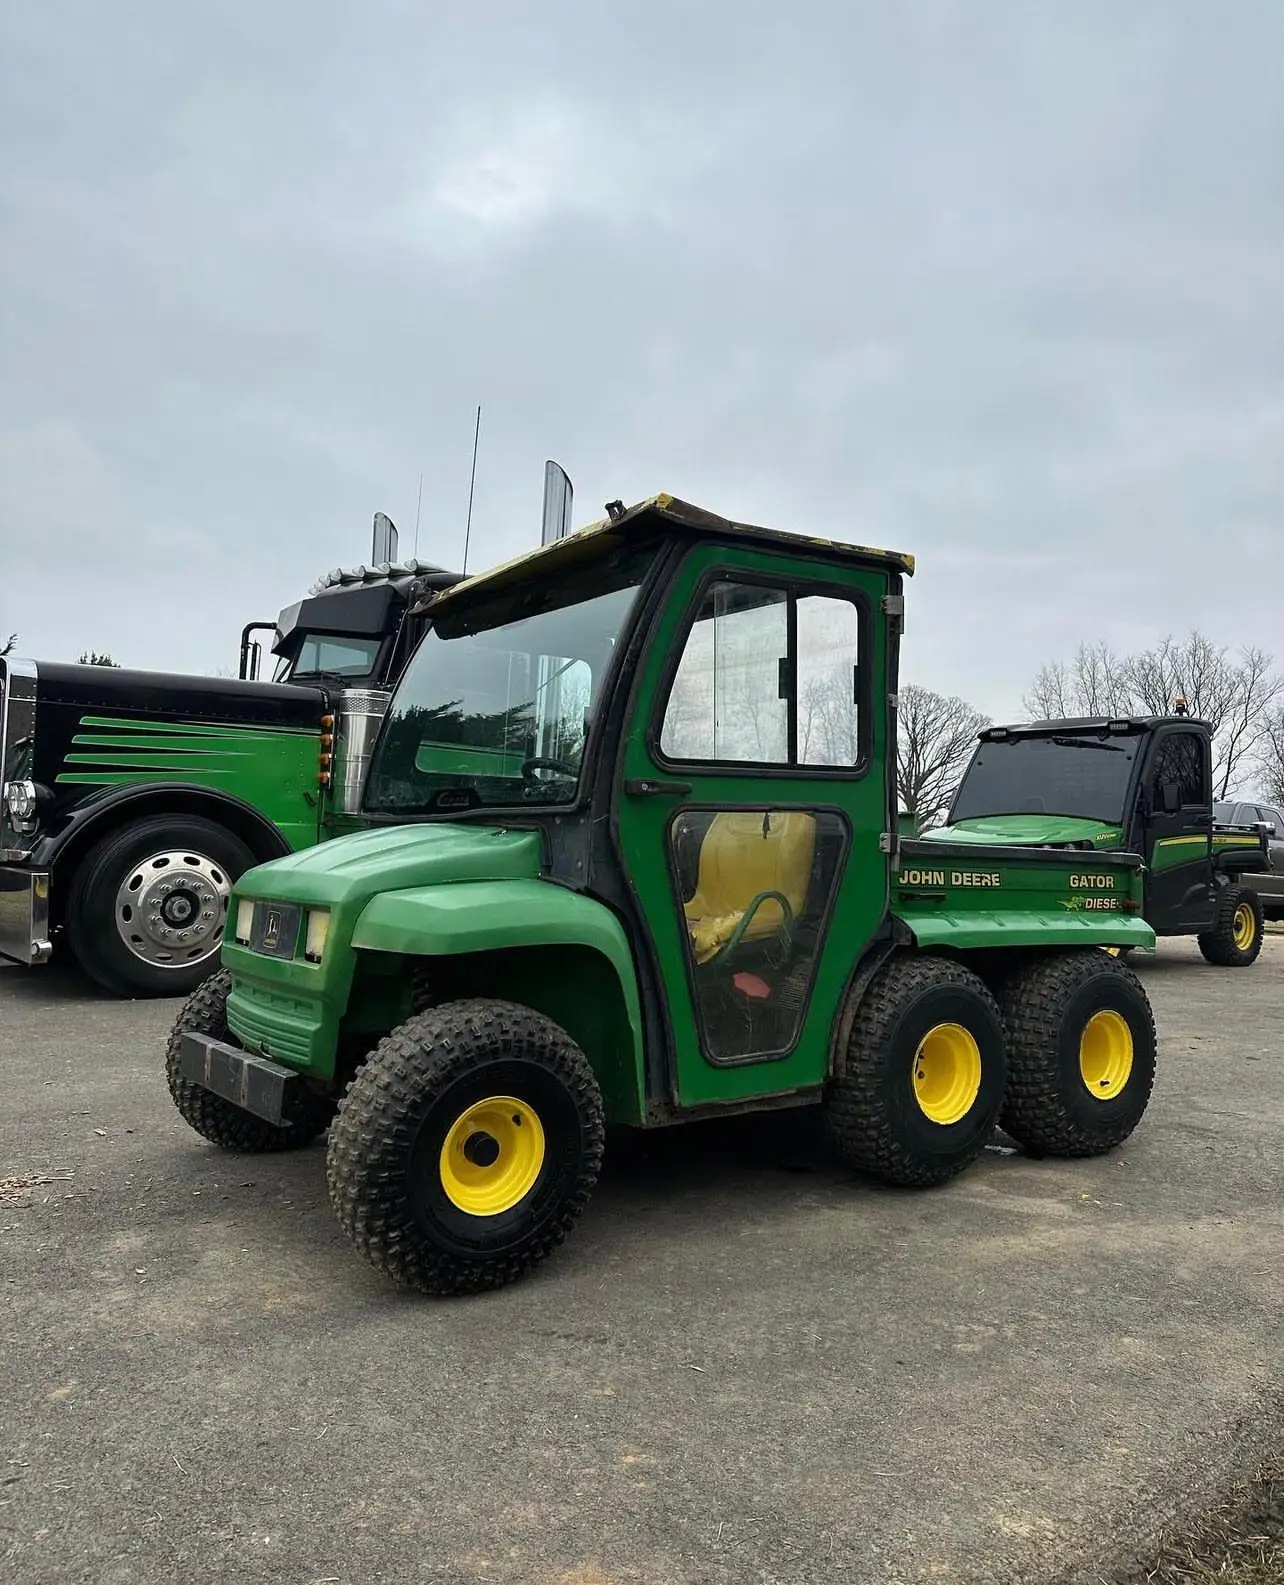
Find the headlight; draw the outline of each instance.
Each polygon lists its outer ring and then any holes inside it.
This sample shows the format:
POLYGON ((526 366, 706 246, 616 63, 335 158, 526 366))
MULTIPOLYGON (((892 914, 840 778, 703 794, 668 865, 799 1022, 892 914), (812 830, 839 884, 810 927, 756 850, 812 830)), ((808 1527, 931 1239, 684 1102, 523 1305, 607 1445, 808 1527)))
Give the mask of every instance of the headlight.
POLYGON ((10 781, 4 784, 4 802, 13 821, 24 822, 30 819, 35 813, 36 801, 36 790, 32 781, 10 781))
POLYGON ((330 919, 329 911, 324 909, 309 910, 307 915, 305 945, 305 957, 309 962, 320 963, 327 939, 330 919))
POLYGON ((238 944, 248 945, 251 937, 253 920, 254 904, 252 899, 241 899, 238 904, 236 917, 235 938, 238 944))

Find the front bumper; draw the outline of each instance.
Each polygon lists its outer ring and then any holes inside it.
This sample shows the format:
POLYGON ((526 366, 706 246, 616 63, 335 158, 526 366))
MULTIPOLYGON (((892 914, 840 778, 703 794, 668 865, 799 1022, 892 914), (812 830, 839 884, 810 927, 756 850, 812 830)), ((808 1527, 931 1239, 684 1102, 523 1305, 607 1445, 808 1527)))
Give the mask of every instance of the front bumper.
POLYGON ((287 1125, 290 1104, 301 1083, 299 1075, 285 1066, 200 1033, 184 1032, 180 1039, 180 1074, 183 1079, 196 1084, 247 1112, 279 1127, 287 1125))
POLYGON ((45 872, 0 866, 0 956, 24 965, 40 964, 47 961, 52 951, 49 935, 49 874, 45 872))

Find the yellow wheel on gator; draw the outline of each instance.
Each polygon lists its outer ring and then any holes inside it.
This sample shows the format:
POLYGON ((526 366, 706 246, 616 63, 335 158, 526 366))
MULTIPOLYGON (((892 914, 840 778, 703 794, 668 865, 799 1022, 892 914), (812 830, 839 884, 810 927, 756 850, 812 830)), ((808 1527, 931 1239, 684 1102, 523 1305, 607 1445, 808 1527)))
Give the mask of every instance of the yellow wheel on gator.
POLYGON ((932 1122, 945 1126, 958 1122, 972 1107, 980 1090, 982 1075, 981 1053, 977 1041, 968 1029, 957 1023, 941 1023, 931 1028, 920 1041, 914 1059, 913 1082, 915 1097, 921 1110, 932 1122))
POLYGON ((1008 1034, 1009 1079, 1001 1120, 1001 1127, 1030 1154, 1075 1157, 1100 1155, 1120 1145, 1136 1128, 1148 1104, 1155 1076, 1156 1034, 1153 1013, 1141 983, 1124 961, 1092 947, 1052 953, 1038 958, 1005 981, 1000 1001, 1008 1034))
POLYGON ((514 1281, 561 1246, 586 1206, 600 1169, 605 1143, 605 1114, 600 1088, 585 1054, 562 1027, 529 1007, 488 997, 434 1005, 414 1014, 384 1037, 356 1074, 328 1136, 326 1181, 339 1222, 362 1255, 401 1285, 436 1295, 476 1293, 514 1281))
POLYGON ((925 1187, 945 1182, 973 1162, 993 1136, 1006 1081, 1005 1036, 998 1007, 990 990, 974 971, 960 963, 928 953, 896 954, 879 969, 860 999, 844 1054, 827 1086, 821 1110, 829 1140, 844 1164, 893 1184, 925 1187))
POLYGON ((448 1198, 460 1210, 475 1216, 499 1215, 519 1204, 536 1182, 545 1158, 545 1137, 539 1117, 532 1107, 511 1095, 486 1098, 467 1108, 452 1125, 441 1148, 439 1164, 442 1186, 448 1198))
POLYGON ((1111 1101, 1123 1092, 1131 1076, 1134 1058, 1134 1042, 1129 1024, 1121 1014, 1111 1009, 1102 1009, 1091 1016, 1083 1028, 1079 1044, 1079 1064, 1081 1078, 1090 1095, 1097 1101, 1111 1101))
POLYGON ((1217 915, 1210 929, 1197 935, 1198 945, 1205 960, 1216 966, 1231 967, 1248 967, 1257 960, 1263 945, 1263 913, 1260 898, 1248 885, 1235 884, 1222 887, 1217 898, 1217 915))

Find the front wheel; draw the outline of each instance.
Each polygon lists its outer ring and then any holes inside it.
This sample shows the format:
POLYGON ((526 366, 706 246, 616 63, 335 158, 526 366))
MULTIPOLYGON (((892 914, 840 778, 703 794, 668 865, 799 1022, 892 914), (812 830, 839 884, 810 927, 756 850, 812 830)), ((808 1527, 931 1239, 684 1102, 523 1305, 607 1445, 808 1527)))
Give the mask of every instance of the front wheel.
POLYGON ((1113 1150, 1133 1133, 1148 1105, 1156 1070, 1156 1032, 1152 1009, 1142 984, 1128 966, 1093 949, 1055 953, 1011 974, 1001 989, 1000 1001, 1008 1034, 1009 1084, 1000 1124, 1030 1154, 1086 1158, 1113 1150))
POLYGON ((563 1242, 585 1207, 600 1171, 605 1135, 603 1104, 596 1079, 582 1051, 558 1025, 528 1007, 481 999, 444 1004, 413 1015, 381 1041, 347 1090, 328 1141, 327 1176, 331 1204, 344 1230, 372 1264, 401 1285, 439 1296, 493 1289, 519 1278, 563 1242))
POLYGON ((216 968, 231 887, 255 861, 252 852, 237 836, 213 822, 194 816, 155 816, 133 822, 101 839, 80 865, 72 885, 68 911, 68 934, 72 951, 83 969, 106 990, 125 996, 186 996, 216 968))
POLYGON ((1206 961, 1216 966, 1237 967, 1248 966, 1255 962, 1262 948, 1264 915, 1261 902, 1256 892, 1245 886, 1226 886, 1220 891, 1217 917, 1212 929, 1197 936, 1200 950, 1206 961))
POLYGON ((945 958, 907 956, 892 959, 873 980, 856 1015, 844 1063, 832 1079, 824 1103, 824 1119, 831 1142, 845 1164, 896 1184, 931 1186, 953 1177, 977 1157, 993 1134, 1004 1094, 1006 1071, 1004 1031, 997 1005, 982 981, 970 970, 945 958))

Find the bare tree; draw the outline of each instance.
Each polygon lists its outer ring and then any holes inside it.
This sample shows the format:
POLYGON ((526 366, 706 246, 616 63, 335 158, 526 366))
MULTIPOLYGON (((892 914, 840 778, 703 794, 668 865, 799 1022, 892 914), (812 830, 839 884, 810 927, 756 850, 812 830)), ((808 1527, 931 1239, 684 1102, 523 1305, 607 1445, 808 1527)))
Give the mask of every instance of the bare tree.
POLYGON ((1127 660, 1117 657, 1104 641, 1091 645, 1081 644, 1072 662, 1058 661, 1042 667, 1024 701, 1027 712, 1040 719, 1062 719, 1082 715, 1094 716, 1128 713, 1132 703, 1127 660))
POLYGON ((1119 657, 1104 642, 1080 646, 1072 663, 1054 662, 1041 668, 1024 702, 1030 714, 1043 718, 1092 715, 1170 714, 1180 696, 1192 715, 1209 723, 1213 736, 1214 796, 1225 797, 1234 779, 1258 759, 1271 713, 1284 695, 1284 680, 1275 672, 1273 658, 1259 648, 1244 647, 1237 658, 1195 629, 1182 641, 1167 637, 1154 648, 1119 657))
POLYGON ((1265 796, 1277 803, 1284 802, 1284 708, 1277 706, 1267 714, 1257 749, 1256 764, 1258 784, 1265 796))
POLYGON ((991 721, 959 697, 947 697, 911 683, 900 690, 897 717, 897 783, 900 808, 915 816, 919 830, 940 822, 970 760, 979 733, 991 721))
POLYGON ((91 650, 81 652, 78 663, 89 665, 119 668, 119 664, 107 653, 101 653, 91 650))
POLYGON ((4 644, 0 648, 0 657, 7 655, 13 651, 17 643, 18 633, 11 633, 4 644))

